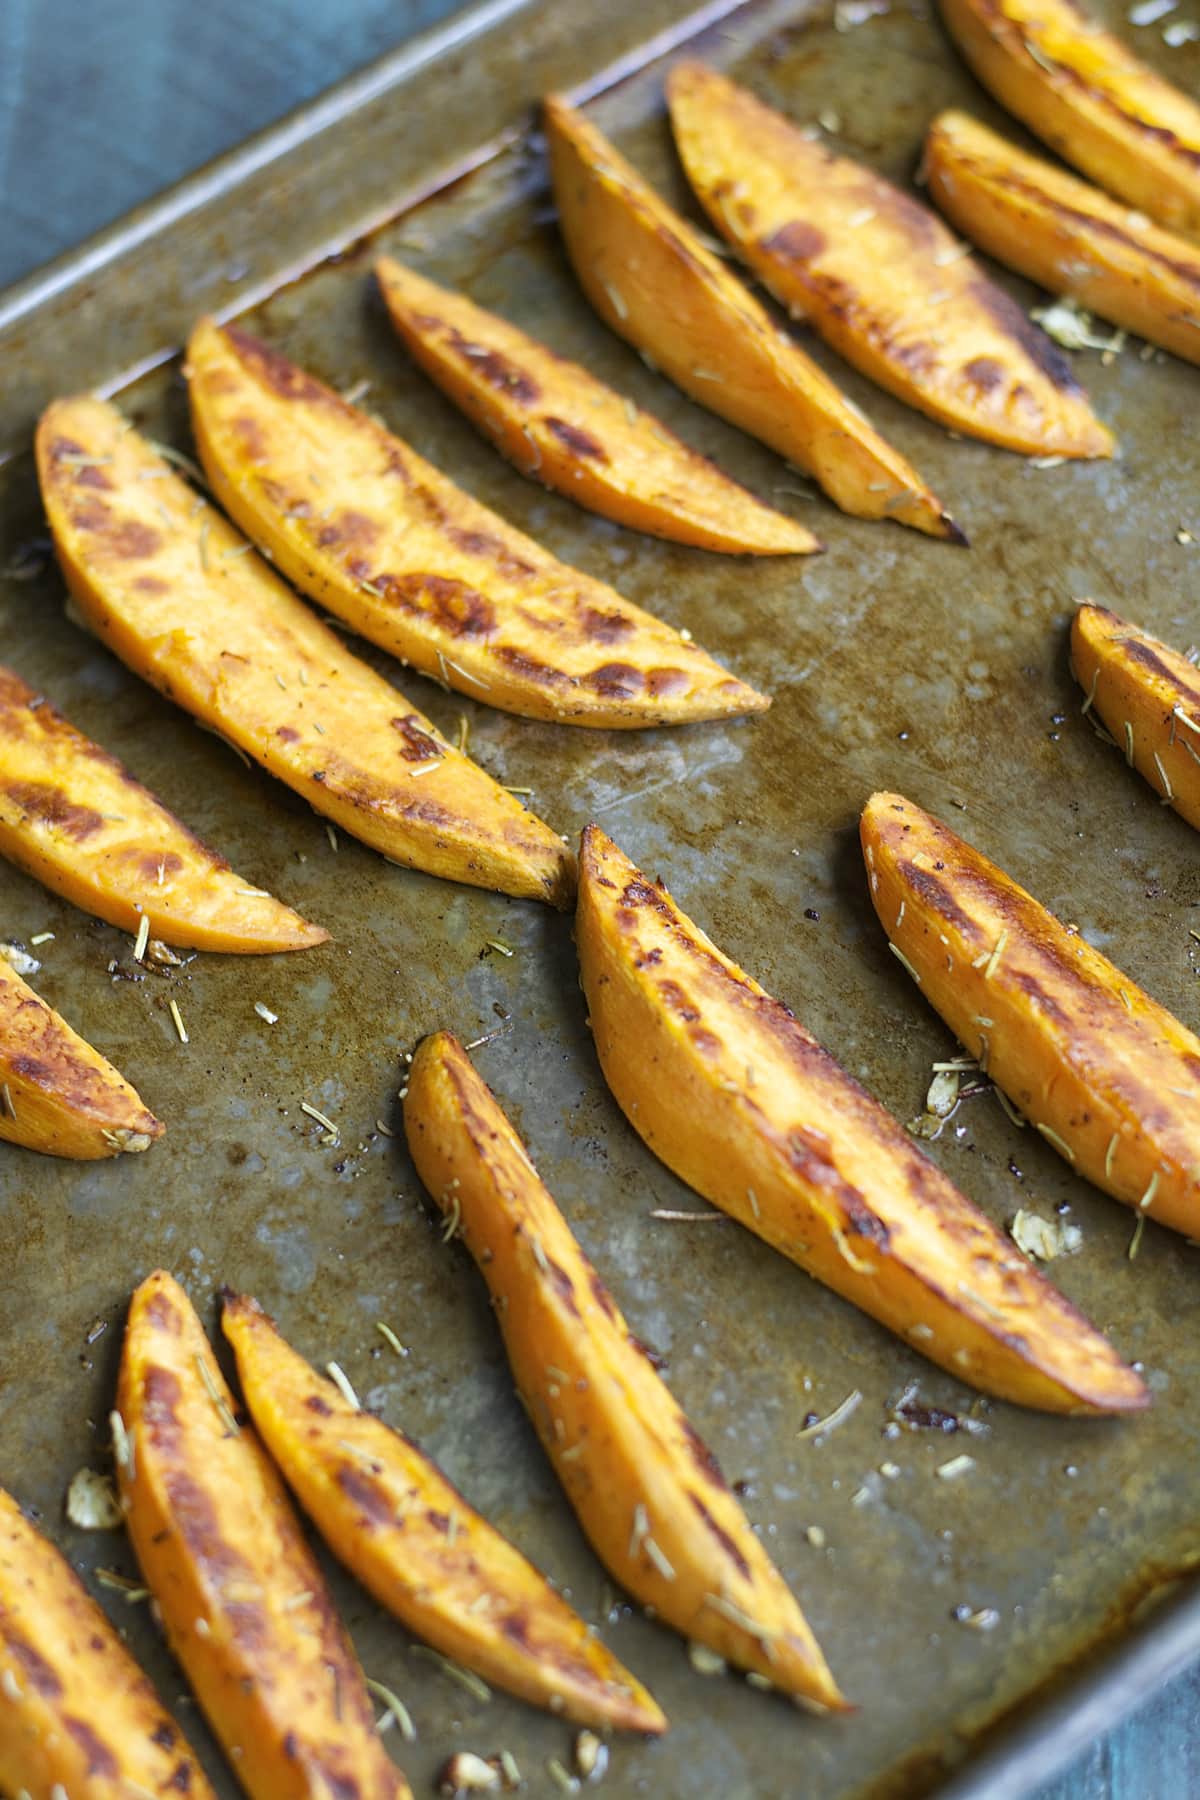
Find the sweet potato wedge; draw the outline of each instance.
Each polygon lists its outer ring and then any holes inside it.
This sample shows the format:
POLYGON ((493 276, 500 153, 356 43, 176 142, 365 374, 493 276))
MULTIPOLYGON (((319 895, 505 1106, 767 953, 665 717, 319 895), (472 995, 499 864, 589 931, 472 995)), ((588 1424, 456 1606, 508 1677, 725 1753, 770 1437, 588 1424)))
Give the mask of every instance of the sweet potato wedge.
POLYGON ((0 1488, 0 1792, 17 1797, 70 1796, 72 1800, 126 1800, 137 1794, 162 1800, 214 1800, 213 1791, 175 1723, 163 1709, 152 1686, 66 1560, 27 1519, 13 1498, 0 1488))
POLYGON ((896 793, 873 795, 862 814, 861 835, 874 905, 890 941, 929 1001, 981 1067, 1078 1174, 1162 1224, 1195 1236, 1200 1233, 1200 1158, 1195 1135, 1200 1097, 1200 1039, 986 858, 942 824, 896 793))
POLYGON ((234 1350, 241 1387, 256 1428, 296 1497, 332 1550, 385 1608, 421 1639, 499 1687, 584 1724, 653 1733, 665 1730, 666 1720, 654 1701, 532 1565, 473 1508, 417 1445, 366 1411, 356 1410, 332 1382, 318 1375, 283 1339, 273 1321, 248 1297, 225 1294, 222 1327, 234 1350))
POLYGON ((1172 230, 1200 238, 1200 107, 1153 71, 1072 0, 940 0, 943 21, 973 72, 1004 106, 1065 159, 1109 191, 1172 230))
POLYGON ((792 316, 806 319, 837 352, 872 380, 943 425, 1019 452, 1089 458, 1112 455, 1113 439, 1094 415, 1066 360, 1009 296, 990 282, 935 215, 863 164, 830 151, 738 85, 700 64, 686 61, 672 69, 667 90, 675 136, 687 176, 711 219, 792 316))
POLYGON ((554 190, 566 246, 583 290, 601 318, 698 403, 731 422, 813 476, 844 512, 871 519, 890 518, 933 536, 959 543, 967 541, 941 503, 906 460, 883 439, 820 368, 778 327, 767 311, 710 249, 693 227, 668 207, 601 133, 559 96, 543 103, 554 190))
POLYGON ((403 1110, 408 1141, 419 1176, 473 1256, 488 1283, 520 1396, 588 1538, 615 1580, 684 1635, 824 1711, 845 1706, 815 1638, 708 1451, 624 1321, 610 1293, 580 1248, 503 1112, 453 1035, 443 1031, 423 1040, 413 1058, 403 1110))
POLYGON ((109 923, 136 934, 144 916, 154 937, 180 947, 246 953, 267 953, 305 948, 326 941, 329 935, 241 877, 176 819, 120 762, 80 732, 14 673, 0 666, 0 853, 57 893, 109 923))
POLYGON ((40 998, 4 959, 0 958, 0 1139, 64 1158, 93 1160, 146 1149, 165 1129, 117 1070, 40 998))
POLYGON ((853 1080, 784 1007, 734 964, 679 910, 661 883, 651 884, 594 825, 583 834, 577 935, 581 973, 601 1067, 619 1105, 646 1144, 681 1178, 760 1237, 959 1377, 1003 1398, 1052 1411, 1097 1414, 1141 1409, 1149 1402, 1145 1387, 1106 1341, 916 1147, 898 1123, 853 1080))
POLYGON ((443 288, 392 259, 381 258, 375 269, 393 323, 416 362, 521 471, 580 504, 630 528, 714 551, 771 555, 811 553, 822 548, 818 539, 802 525, 761 502, 682 441, 660 421, 607 386, 579 364, 560 357, 504 319, 443 288))
POLYGON ((1200 248, 1159 228, 1075 176, 1021 150, 967 114, 949 110, 935 118, 926 136, 924 162, 930 194, 955 226, 991 256, 1056 294, 1068 296, 1102 317, 1193 362, 1200 362, 1200 248))
POLYGON ((573 859, 559 838, 445 739, 397 690, 353 655, 294 595, 215 509, 207 505, 107 403, 83 398, 53 402, 38 425, 37 452, 42 494, 67 585, 91 629, 137 673, 300 793, 315 809, 396 863, 482 887, 569 905, 574 883, 573 859))
POLYGON ((1195 827, 1200 829, 1200 670, 1184 656, 1090 600, 1079 605, 1071 628, 1071 668, 1086 693, 1085 707, 1102 721, 1118 748, 1161 797, 1195 827))
POLYGON ((408 1800, 409 1788, 377 1737, 372 1706, 354 1651, 277 1472, 252 1430, 234 1419, 233 1401, 190 1301, 170 1275, 157 1270, 133 1294, 122 1352, 118 1388, 117 1468, 120 1498, 142 1574, 158 1605, 166 1638, 247 1794, 254 1800, 327 1800, 331 1795, 357 1795, 362 1800, 408 1800))
POLYGON ((665 623, 627 602, 609 586, 565 565, 459 488, 404 443, 283 357, 239 328, 202 321, 189 342, 190 397, 197 445, 218 499, 291 580, 364 636, 420 670, 496 707, 530 717, 596 727, 638 727, 705 720, 764 710, 769 703, 665 623))

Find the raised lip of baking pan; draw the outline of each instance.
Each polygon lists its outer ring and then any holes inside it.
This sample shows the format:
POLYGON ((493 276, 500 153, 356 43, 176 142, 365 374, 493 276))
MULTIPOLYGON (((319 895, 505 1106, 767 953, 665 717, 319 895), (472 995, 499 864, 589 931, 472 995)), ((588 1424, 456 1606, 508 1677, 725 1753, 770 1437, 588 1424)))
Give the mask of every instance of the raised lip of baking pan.
MULTIPOLYGON (((528 103, 492 88, 477 143, 441 154, 420 154, 419 168, 363 171, 364 209, 348 222, 322 197, 321 168, 339 149, 347 124, 388 101, 438 61, 486 49, 500 60, 533 37, 537 74, 581 98, 598 92, 714 23, 755 6, 755 0, 644 0, 635 18, 609 11, 599 25, 587 0, 475 0, 440 26, 418 34, 0 293, 0 357, 5 365, 9 442, 0 441, 0 465, 25 447, 35 414, 51 393, 35 374, 25 387, 19 365, 27 335, 68 321, 52 371, 55 392, 71 384, 111 393, 177 353, 189 322, 205 307, 224 315, 247 308, 413 204, 467 174, 518 138, 528 123, 528 103), (252 242, 254 207, 265 204, 277 183, 297 175, 306 181, 303 229, 285 221, 266 248, 272 260, 236 279, 228 271, 240 262, 240 246, 228 243, 229 215, 213 209, 237 193, 245 206, 243 233, 252 242), (141 283, 141 305, 129 325, 119 365, 98 370, 88 363, 88 311, 103 283, 116 277, 141 283), (178 289, 170 247, 182 233, 209 252, 212 274, 178 289)), ((959 1768, 935 1787, 942 1800, 1021 1800, 1200 1658, 1200 1577, 1183 1575, 1120 1634, 1039 1687, 978 1737, 959 1768)))

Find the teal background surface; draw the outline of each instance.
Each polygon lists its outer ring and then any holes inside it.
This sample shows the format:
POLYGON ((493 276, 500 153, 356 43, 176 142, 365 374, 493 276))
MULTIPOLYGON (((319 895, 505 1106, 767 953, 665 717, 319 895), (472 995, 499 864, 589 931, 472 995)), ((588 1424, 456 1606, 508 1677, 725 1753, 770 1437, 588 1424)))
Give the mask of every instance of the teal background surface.
MULTIPOLYGON (((257 0, 251 7, 234 0, 105 0, 0 0, 0 288, 16 279, 420 29, 457 10, 453 0, 257 0)), ((1096 1746, 1065 1775, 1039 1791, 1034 1800, 1181 1800, 1200 1795, 1199 1671, 1180 1679, 1096 1746)))

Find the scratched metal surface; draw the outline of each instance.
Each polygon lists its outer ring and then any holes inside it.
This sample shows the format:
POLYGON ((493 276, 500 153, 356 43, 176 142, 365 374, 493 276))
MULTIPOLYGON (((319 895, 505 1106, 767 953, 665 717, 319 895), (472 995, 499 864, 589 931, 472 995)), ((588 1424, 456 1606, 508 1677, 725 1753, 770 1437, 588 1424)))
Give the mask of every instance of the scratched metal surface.
MULTIPOLYGON (((1151 1224, 1131 1265, 1129 1214, 1082 1184, 987 1097, 969 1100, 930 1152, 995 1219, 1066 1206, 1084 1245, 1050 1273, 1147 1373, 1157 1404, 1134 1424, 1074 1423, 984 1404, 731 1224, 671 1226, 647 1215, 691 1199, 629 1131, 599 1080, 577 983, 569 920, 400 870, 324 828, 286 789, 247 769, 64 620, 62 582, 48 569, 0 584, 6 658, 130 765, 241 870, 330 927, 334 943, 304 956, 255 961, 200 956, 178 975, 131 980, 130 942, 0 868, 4 936, 52 932, 35 985, 133 1079, 170 1129, 146 1157, 75 1167, 7 1149, 0 1164, 0 1233, 7 1278, 0 1323, 0 1476, 81 1566, 133 1567, 119 1538, 81 1536, 62 1520, 63 1489, 81 1463, 101 1467, 123 1308, 132 1284, 159 1262, 179 1273, 210 1323, 220 1281, 254 1291, 313 1360, 338 1357, 363 1397, 424 1442, 473 1500, 559 1581, 663 1702, 674 1728, 662 1744, 616 1743, 607 1786, 613 1794, 838 1795, 926 1792, 987 1727, 1125 1622, 1141 1596, 1196 1558, 1195 1251, 1151 1224), (512 1392, 482 1285, 461 1249, 440 1243, 395 1130, 403 1051, 435 1025, 472 1037, 512 1022, 478 1061, 636 1329, 669 1357, 669 1377, 802 1599, 858 1715, 817 1723, 735 1680, 696 1677, 679 1641, 616 1600, 563 1504, 512 1392), (889 1405, 914 1380, 926 1402, 982 1421, 987 1435, 885 1434, 889 1405), (856 1387, 862 1404, 826 1441, 796 1439, 808 1412, 826 1413, 856 1387), (303 1099, 338 1120, 341 1147, 323 1147, 303 1099), (952 1483, 934 1469, 965 1446, 976 1467, 952 1483), (999 1611, 990 1633, 954 1621, 959 1606, 999 1611), (398 1362, 374 1329, 380 1319, 410 1346, 398 1362), (192 1041, 176 1041, 168 999, 177 999, 192 1041)), ((509 719, 405 674, 401 684, 449 731, 465 712, 479 760, 567 833, 596 817, 738 959, 781 995, 882 1101, 909 1118, 949 1040, 887 952, 864 892, 854 822, 864 796, 884 783, 943 813, 1190 1023, 1195 1023, 1200 886, 1193 836, 1081 722, 1063 637, 1074 594, 1091 593, 1183 646, 1197 631, 1195 547, 1175 540, 1197 492, 1196 371, 1162 359, 1080 359, 1096 404, 1124 445, 1113 465, 1048 470, 948 436, 841 369, 844 384, 943 494, 974 542, 969 554, 801 501, 779 461, 682 399, 597 324, 577 293, 555 238, 536 138, 524 136, 461 182, 256 307, 255 327, 338 386, 370 378, 370 406, 466 487, 555 549, 682 626, 776 699, 761 721, 638 735, 576 732, 509 719), (659 543, 589 517, 510 471, 413 369, 389 334, 368 273, 375 246, 404 256, 582 358, 759 491, 810 519, 830 545, 823 558, 753 564, 659 543)), ((72 287, 70 269, 37 313, 0 301, 0 569, 25 568, 43 531, 25 438, 31 409, 62 380, 95 380, 143 354, 198 306, 233 302, 223 257, 268 189, 260 171, 169 229, 147 285, 148 244, 72 287)), ((698 47, 800 119, 824 113, 839 142, 898 177, 908 175, 931 111, 961 100, 995 118, 924 13, 895 10, 842 33, 789 5, 750 4, 706 32, 698 47)), ((612 7, 599 35, 575 6, 521 8, 387 96, 436 120, 428 166, 410 136, 397 146, 393 195, 514 122, 546 81, 580 82, 683 7, 612 7), (519 100, 495 100, 497 73, 521 69, 519 100)), ((543 1763, 570 1748, 564 1726, 498 1695, 484 1706, 447 1682, 347 1579, 332 1577, 367 1670, 405 1696, 421 1733, 403 1761, 419 1791, 454 1747, 514 1751, 537 1791, 553 1791, 543 1763)), ((353 109, 268 173, 291 203, 280 215, 281 270, 387 208, 378 139, 353 109)), ((683 201, 653 62, 595 100, 595 117, 666 192, 683 201)), ((187 446, 182 380, 169 366, 120 396, 137 423, 187 446)), ((145 1611, 100 1594, 172 1704, 184 1691, 145 1611)), ((180 1713, 222 1790, 235 1792, 191 1706, 180 1713)), ((268 289, 273 263, 259 240, 253 283, 268 289)))

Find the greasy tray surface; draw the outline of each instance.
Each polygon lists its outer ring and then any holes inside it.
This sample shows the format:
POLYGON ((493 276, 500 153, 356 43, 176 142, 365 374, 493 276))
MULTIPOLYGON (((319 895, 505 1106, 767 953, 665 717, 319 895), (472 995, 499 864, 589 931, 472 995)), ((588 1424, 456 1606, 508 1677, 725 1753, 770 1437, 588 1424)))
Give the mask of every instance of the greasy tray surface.
MULTIPOLYGON (((1084 1247, 1049 1273, 1148 1373, 1157 1405, 1133 1423, 1076 1423, 983 1404, 732 1224, 661 1224, 648 1210, 697 1203, 637 1142, 603 1089, 585 1023, 568 919, 398 870, 324 827, 284 787, 245 767, 65 622, 57 573, 0 581, 6 659, 115 752, 242 871, 332 930, 330 946, 261 964, 205 955, 174 976, 130 981, 130 941, 0 867, 2 936, 54 931, 36 987, 133 1080, 169 1129, 147 1156, 81 1168, 7 1150, 0 1164, 0 1230, 8 1277, 0 1323, 0 1479, 36 1508, 79 1566, 133 1567, 124 1542, 66 1527, 61 1496, 76 1467, 100 1464, 124 1303, 135 1280, 160 1261, 179 1273, 207 1316, 220 1280, 256 1293, 313 1361, 337 1357, 362 1395, 414 1434, 593 1620, 617 1604, 571 1519, 513 1394, 482 1286, 460 1246, 443 1247, 396 1138, 401 1053, 441 1024, 470 1040, 513 1018, 477 1059, 637 1331, 669 1356, 669 1379, 759 1522, 860 1714, 819 1723, 734 1680, 696 1677, 678 1640, 619 1606, 607 1640, 653 1688, 674 1723, 661 1745, 615 1744, 607 1792, 738 1796, 923 1790, 983 1727, 1109 1631, 1141 1592, 1200 1553, 1194 1501, 1197 1251, 1150 1224, 1130 1265, 1131 1214, 1074 1180, 1046 1143, 1013 1127, 990 1096, 968 1100, 931 1153, 996 1218, 1069 1204, 1084 1247), (889 1404, 912 1379, 926 1402, 984 1419, 988 1436, 882 1435, 889 1404), (863 1403, 826 1442, 795 1439, 808 1411, 825 1414, 855 1387, 863 1403), (339 1122, 341 1146, 324 1147, 303 1099, 339 1122), (1000 1611, 989 1633, 953 1621, 962 1606, 1000 1611), (977 1464, 945 1482, 934 1467, 965 1448, 977 1464), (379 1318, 411 1347, 399 1363, 374 1329, 379 1318), (166 1005, 175 997, 192 1039, 179 1044, 166 1005)), ((974 543, 968 553, 797 501, 784 465, 659 381, 588 314, 553 236, 539 157, 520 144, 257 309, 256 326, 336 386, 371 379, 368 406, 513 523, 681 626, 776 699, 765 719, 668 732, 588 735, 493 714, 368 654, 450 733, 465 712, 478 759, 564 832, 595 818, 902 1118, 919 1112, 932 1063, 952 1045, 885 946, 865 892, 854 824, 869 791, 891 785, 943 815, 1194 1026, 1200 893, 1195 837, 1087 728, 1066 665, 1070 597, 1087 592, 1182 647, 1194 638, 1195 547, 1175 541, 1197 489, 1196 372, 1170 360, 1079 358, 1088 391, 1124 446, 1118 462, 1046 470, 946 434, 839 367, 844 385, 947 499, 974 543), (416 372, 392 337, 367 272, 376 246, 465 288, 626 390, 765 497, 800 513, 830 544, 825 557, 764 564, 721 558, 626 533, 523 481, 416 372)), ((33 409, 63 381, 103 380, 206 306, 236 303, 226 266, 261 174, 170 229, 147 287, 142 250, 7 327, 0 445, 0 570, 22 565, 42 529, 26 435, 33 409)), ((903 177, 935 109, 966 103, 1003 128, 928 20, 889 12, 845 32, 797 23, 797 5, 750 4, 704 34, 697 47, 800 119, 839 114, 842 146, 903 177)), ((545 82, 579 82, 681 6, 608 6, 604 38, 571 29, 591 8, 524 8, 475 46, 427 65, 394 110, 458 120, 457 155, 480 119, 502 131, 492 84, 518 67, 526 100, 545 82)), ((568 1755, 567 1728, 499 1696, 485 1706, 445 1680, 348 1580, 334 1579, 368 1672, 403 1694, 421 1733, 402 1759, 419 1792, 452 1748, 511 1749, 545 1792, 544 1758, 568 1755)), ((290 154, 278 178, 289 203, 280 268, 319 248, 385 208, 369 106, 290 154)), ((670 196, 684 194, 660 106, 661 63, 594 101, 596 119, 670 196)), ((185 399, 174 368, 120 396, 138 423, 186 448, 185 399)), ((100 1593, 173 1705, 182 1689, 146 1613, 100 1593)), ((439 139, 427 165, 401 145, 393 194, 450 160, 439 139)), ((1162 66, 1193 86, 1200 49, 1158 50, 1162 66)), ((217 1769, 193 1708, 180 1716, 217 1769)), ((260 243, 254 282, 271 285, 260 243)))

